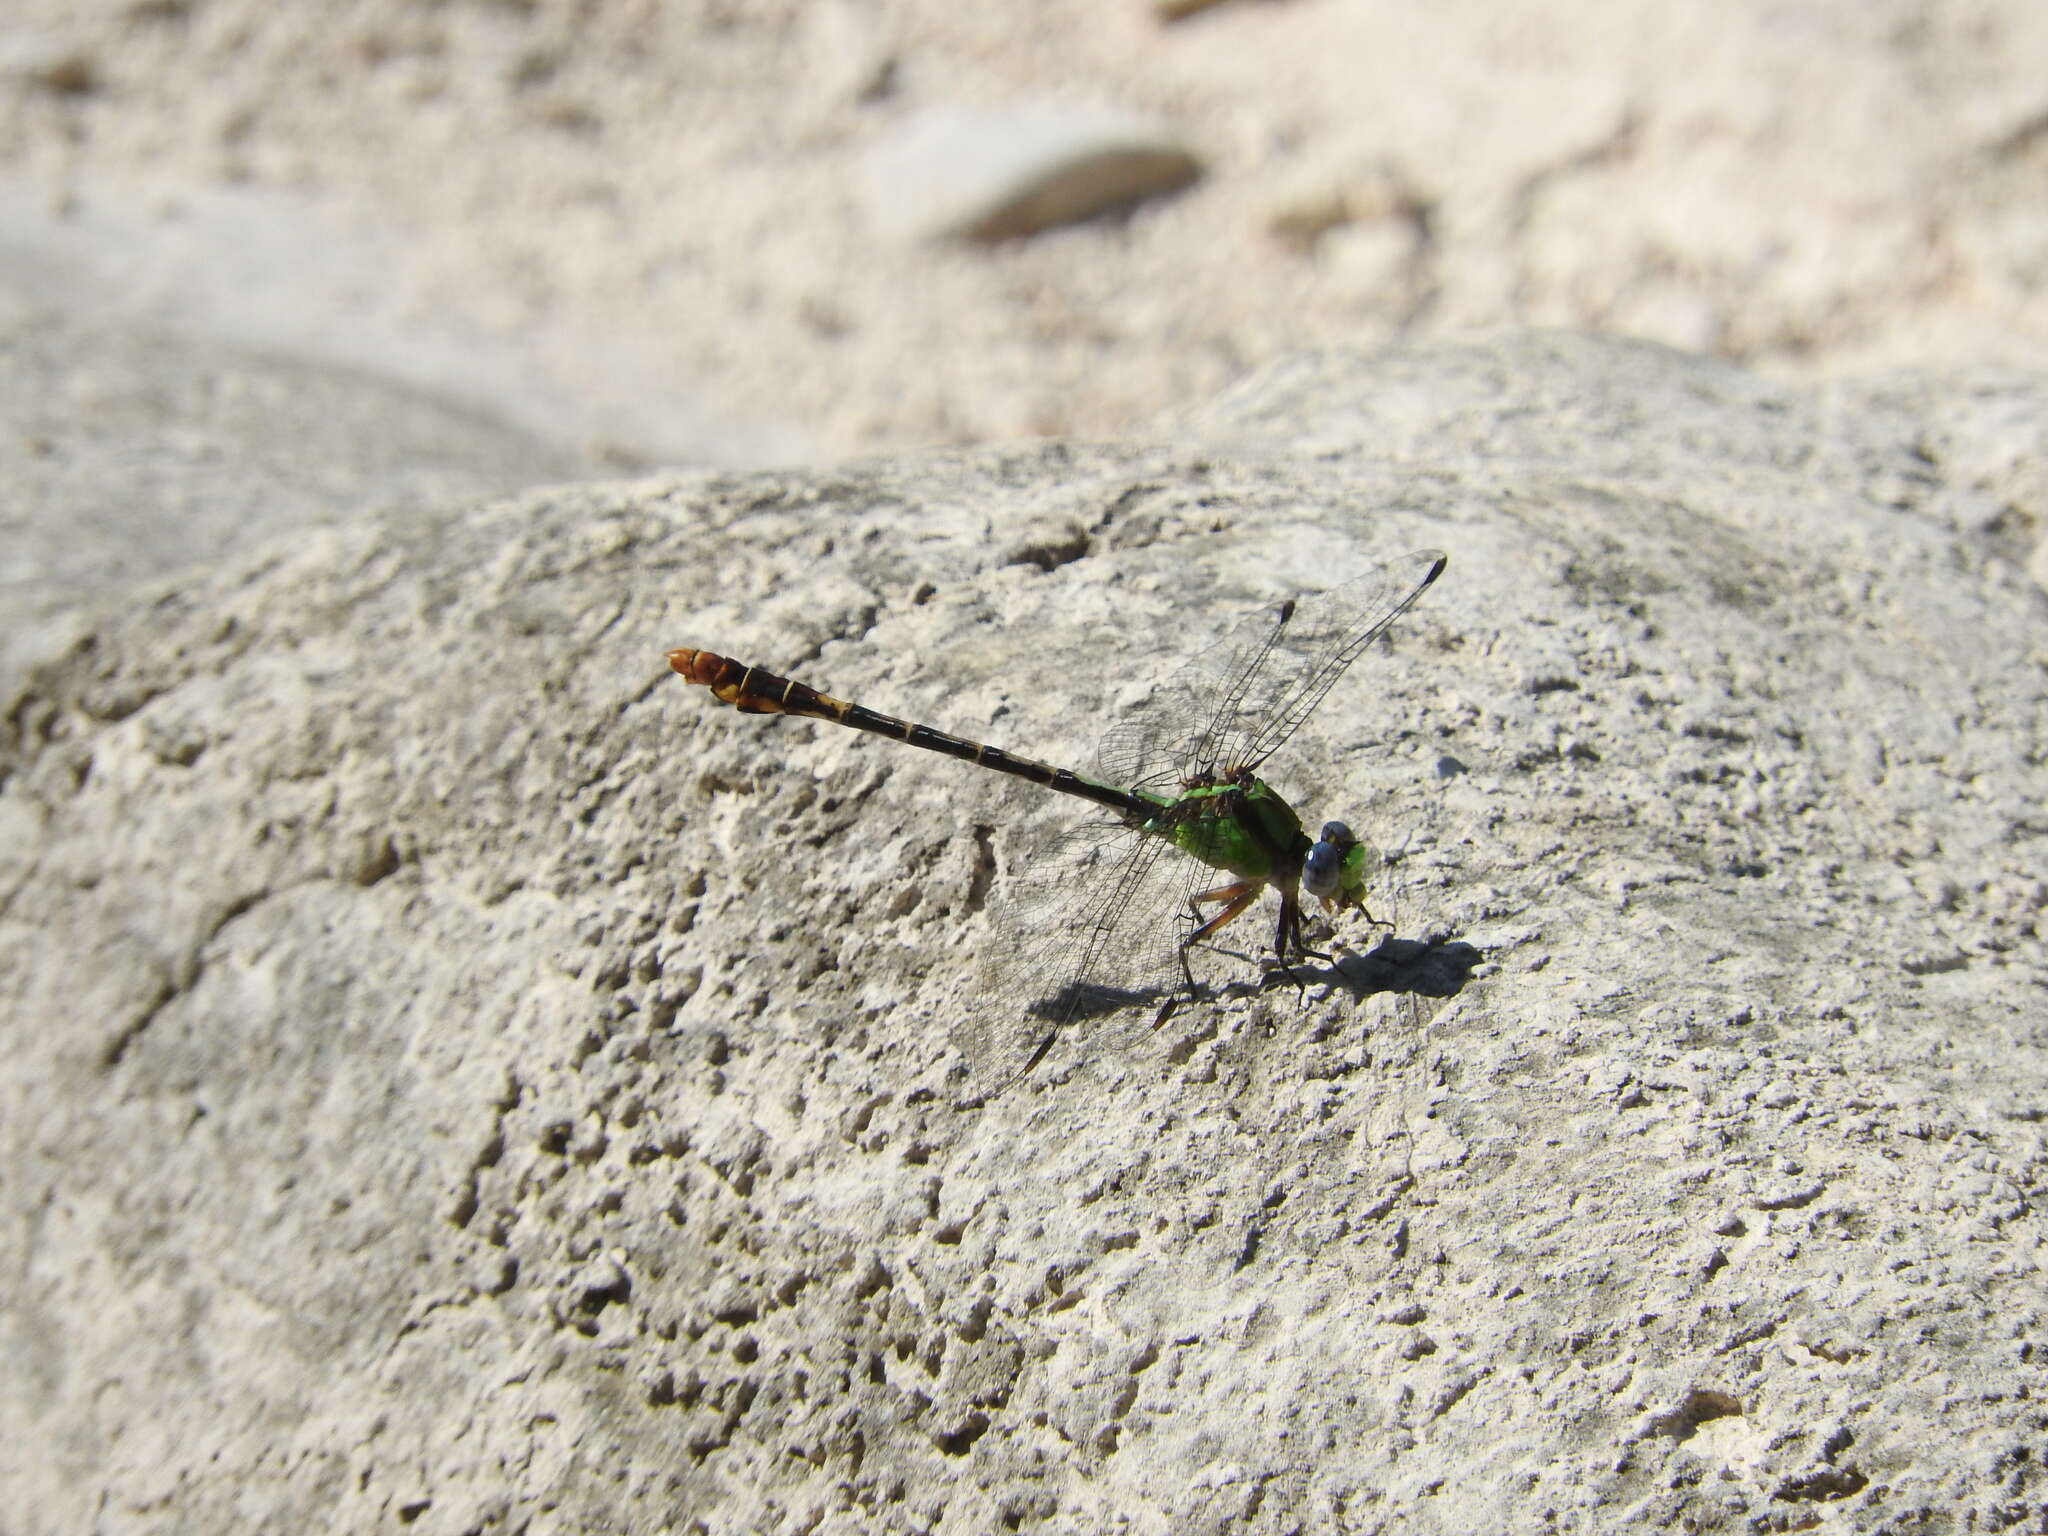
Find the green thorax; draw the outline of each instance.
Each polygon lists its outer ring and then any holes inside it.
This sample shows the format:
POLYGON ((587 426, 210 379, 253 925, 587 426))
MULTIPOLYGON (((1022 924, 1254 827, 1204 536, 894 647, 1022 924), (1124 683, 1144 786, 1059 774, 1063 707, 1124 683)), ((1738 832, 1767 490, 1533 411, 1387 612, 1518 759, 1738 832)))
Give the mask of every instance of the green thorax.
POLYGON ((1264 782, 1246 774, 1234 781, 1189 787, 1144 825, 1145 830, 1164 837, 1205 864, 1249 880, 1270 880, 1298 869, 1309 844, 1295 810, 1264 782))
POLYGON ((1363 843, 1353 845, 1345 856, 1341 868, 1340 888, 1336 903, 1341 907, 1357 907, 1363 910, 1363 900, 1368 870, 1368 851, 1363 843))

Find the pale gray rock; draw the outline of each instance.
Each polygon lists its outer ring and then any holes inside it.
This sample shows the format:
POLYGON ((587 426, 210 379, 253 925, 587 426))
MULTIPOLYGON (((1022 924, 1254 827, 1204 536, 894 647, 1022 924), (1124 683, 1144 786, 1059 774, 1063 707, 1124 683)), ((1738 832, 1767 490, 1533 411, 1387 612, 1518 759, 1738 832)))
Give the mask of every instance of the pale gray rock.
POLYGON ((65 648, 90 625, 85 611, 144 580, 210 564, 267 536, 360 514, 367 505, 400 515, 430 504, 466 503, 545 480, 594 473, 597 456, 546 442, 449 398, 366 373, 206 337, 111 319, 76 286, 59 301, 48 261, 0 244, 0 436, 12 449, 0 507, 0 673, 65 648))
POLYGON ((1200 174, 1199 159, 1164 126, 1124 109, 1054 101, 1025 101, 988 109, 951 105, 921 109, 905 119, 870 149, 864 176, 869 221, 884 233, 903 240, 958 237, 992 240, 1029 235, 1181 189, 1200 174))
POLYGON ((1545 335, 1283 364, 1153 443, 990 450, 805 473, 648 479, 321 530, 127 602, 9 698, 0 810, 1 1165, 0 1488, 12 1529, 1389 1531, 2026 1528, 2044 1509, 2042 1251, 2048 644, 2017 482, 2048 382, 1928 378, 1809 392, 1649 348, 1545 335), (666 647, 713 645, 876 705, 1081 767, 1107 712, 1256 604, 1429 543, 1451 552, 1448 574, 1271 769, 1309 816, 1344 812, 1388 854, 1373 896, 1396 939, 1316 980, 1074 1031, 1010 1091, 974 1107, 957 1092, 961 1044, 1017 1003, 973 990, 1026 827, 1085 813, 943 759, 821 724, 740 717, 664 673, 666 647))

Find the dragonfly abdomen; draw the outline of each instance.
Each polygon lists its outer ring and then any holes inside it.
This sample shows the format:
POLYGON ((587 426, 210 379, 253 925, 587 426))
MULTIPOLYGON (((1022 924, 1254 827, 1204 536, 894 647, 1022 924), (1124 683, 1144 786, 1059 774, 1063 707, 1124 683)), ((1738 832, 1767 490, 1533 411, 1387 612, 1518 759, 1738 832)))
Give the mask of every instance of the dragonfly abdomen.
POLYGON ((1134 816, 1149 817, 1158 812, 1157 802, 1082 778, 1072 772, 1011 754, 1001 748, 976 742, 876 711, 854 702, 834 697, 800 681, 786 678, 715 653, 687 648, 668 652, 670 667, 689 682, 708 688, 717 699, 745 713, 779 713, 823 720, 893 739, 1000 772, 1134 816))

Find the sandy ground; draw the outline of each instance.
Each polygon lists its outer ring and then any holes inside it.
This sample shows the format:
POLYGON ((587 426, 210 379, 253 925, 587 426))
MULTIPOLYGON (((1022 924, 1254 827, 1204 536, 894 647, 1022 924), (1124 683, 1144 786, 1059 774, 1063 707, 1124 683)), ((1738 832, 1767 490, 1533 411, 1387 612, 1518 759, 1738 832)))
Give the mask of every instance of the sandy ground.
POLYGON ((2047 342, 2048 9, 2023 1, 1711 7, 1602 0, 1541 4, 1228 3, 1170 25, 1135 0, 971 8, 930 0, 659 4, 642 0, 276 6, 260 0, 15 0, 0 39, 0 239, 43 261, 82 306, 365 367, 619 461, 761 463, 1033 434, 1110 435, 1162 408, 1191 403, 1285 350, 1508 323, 1602 328, 1793 373, 1886 363, 2027 360, 2047 342), (1125 214, 991 247, 901 239, 874 177, 893 136, 932 109, 1012 103, 1105 105, 1147 115, 1204 166, 1196 185, 1125 214))

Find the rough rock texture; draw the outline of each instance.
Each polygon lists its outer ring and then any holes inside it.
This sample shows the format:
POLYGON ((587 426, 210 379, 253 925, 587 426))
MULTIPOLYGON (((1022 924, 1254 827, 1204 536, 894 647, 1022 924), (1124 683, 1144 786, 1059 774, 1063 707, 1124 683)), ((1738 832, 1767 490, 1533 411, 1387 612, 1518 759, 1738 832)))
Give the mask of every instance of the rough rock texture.
POLYGON ((2042 379, 1983 375, 1807 393, 1645 347, 1531 337, 1277 368, 1153 444, 990 451, 801 474, 675 478, 562 491, 312 534, 128 604, 9 697, 0 807, 0 1493, 10 1530, 911 1530, 2038 1529, 2048 1514, 2042 1431, 2048 730, 2043 594, 2020 573, 2041 526, 2042 379), (738 717, 663 672, 664 647, 712 644, 894 710, 1070 763, 1140 682, 1264 599, 1423 543, 1451 551, 1449 574, 1271 770, 1309 816, 1345 811, 1390 854, 1374 894, 1398 937, 1315 980, 1074 1031, 1012 1089, 979 1106, 958 1091, 961 1046, 1017 1002, 975 990, 1023 826, 1087 812, 936 757, 822 725, 738 717))

